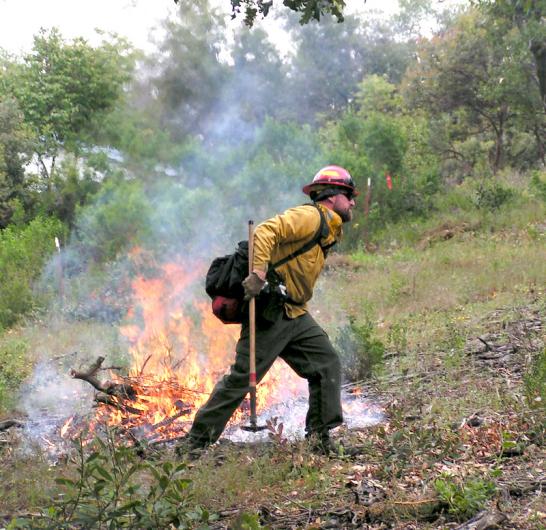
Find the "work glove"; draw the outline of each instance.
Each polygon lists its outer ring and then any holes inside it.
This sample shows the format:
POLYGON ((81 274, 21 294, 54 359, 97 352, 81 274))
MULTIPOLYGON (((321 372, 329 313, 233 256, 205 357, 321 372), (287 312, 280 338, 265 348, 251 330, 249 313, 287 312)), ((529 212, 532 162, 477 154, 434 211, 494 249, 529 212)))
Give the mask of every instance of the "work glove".
POLYGON ((242 285, 244 289, 245 294, 244 299, 248 301, 252 298, 258 296, 265 284, 265 274, 254 271, 249 275, 242 281, 242 285), (264 278, 259 277, 263 274, 264 278))

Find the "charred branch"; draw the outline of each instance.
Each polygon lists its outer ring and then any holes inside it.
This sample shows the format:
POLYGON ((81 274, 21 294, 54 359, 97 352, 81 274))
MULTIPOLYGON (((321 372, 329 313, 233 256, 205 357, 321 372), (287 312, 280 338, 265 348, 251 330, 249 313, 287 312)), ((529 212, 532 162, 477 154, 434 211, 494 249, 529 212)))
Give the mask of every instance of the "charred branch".
POLYGON ((95 401, 98 403, 104 404, 112 407, 123 412, 139 415, 143 412, 141 410, 126 404, 119 400, 115 397, 107 394, 97 394, 95 397, 95 401))
POLYGON ((70 370, 71 377, 85 381, 92 385, 97 390, 105 394, 123 399, 128 399, 134 401, 136 398, 136 392, 133 386, 129 384, 110 382, 112 381, 101 382, 96 376, 97 372, 102 369, 102 364, 104 361, 104 357, 98 357, 96 361, 85 371, 70 370))
POLYGON ((14 419, 8 419, 10 420, 5 420, 0 422, 0 431, 4 431, 9 429, 13 427, 23 427, 24 423, 18 420, 14 419))
POLYGON ((192 408, 187 408, 181 410, 172 416, 168 417, 157 423, 151 426, 151 429, 154 430, 160 429, 168 426, 181 417, 190 413, 192 408))

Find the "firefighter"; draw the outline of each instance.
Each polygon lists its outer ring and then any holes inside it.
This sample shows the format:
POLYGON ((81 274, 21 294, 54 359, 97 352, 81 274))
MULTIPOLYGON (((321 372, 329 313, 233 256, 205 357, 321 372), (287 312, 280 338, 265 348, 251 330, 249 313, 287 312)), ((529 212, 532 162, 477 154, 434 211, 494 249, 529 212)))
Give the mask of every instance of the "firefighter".
MULTIPOLYGON (((246 299, 258 296, 265 285, 268 266, 295 252, 316 235, 321 223, 321 213, 324 220, 320 244, 280 266, 276 271, 286 288, 289 298, 281 307, 278 317, 273 323, 261 324, 258 318, 256 333, 256 363, 257 381, 261 380, 278 357, 282 358, 299 376, 307 379, 309 388, 309 404, 306 420, 306 435, 312 442, 312 447, 322 453, 331 453, 334 449, 328 432, 342 423, 340 360, 327 335, 308 312, 307 303, 312 297, 314 286, 324 265, 327 250, 341 238, 342 224, 351 221, 357 193, 351 174, 342 167, 332 165, 323 168, 316 174, 311 183, 302 188, 314 203, 292 208, 256 226, 254 237, 254 254, 252 272, 243 282, 246 299)), ((230 418, 248 392, 249 364, 249 325, 243 321, 240 337, 236 347, 236 359, 229 372, 215 387, 208 400, 197 413, 188 436, 177 447, 177 453, 194 452, 217 441, 230 418)))

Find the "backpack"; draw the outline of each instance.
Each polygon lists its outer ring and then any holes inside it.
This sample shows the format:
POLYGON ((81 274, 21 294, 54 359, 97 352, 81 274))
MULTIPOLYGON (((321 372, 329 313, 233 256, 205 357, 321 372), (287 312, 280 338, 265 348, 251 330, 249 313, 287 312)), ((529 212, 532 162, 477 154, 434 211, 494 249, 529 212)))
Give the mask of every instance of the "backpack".
MULTIPOLYGON (((205 290, 212 300, 212 313, 225 324, 240 323, 244 320, 245 314, 244 289, 241 282, 248 276, 249 267, 248 262, 248 241, 244 240, 238 243, 235 253, 215 258, 212 262, 206 275, 205 290)), ((285 302, 297 303, 290 299, 280 277, 275 269, 309 250, 319 243, 323 237, 327 236, 329 230, 322 211, 317 206, 320 216, 320 224, 313 238, 299 249, 273 264, 269 265, 266 278, 268 283, 268 288, 257 297, 257 313, 263 320, 274 323, 285 302)), ((327 247, 320 246, 324 253, 331 245, 327 247)))

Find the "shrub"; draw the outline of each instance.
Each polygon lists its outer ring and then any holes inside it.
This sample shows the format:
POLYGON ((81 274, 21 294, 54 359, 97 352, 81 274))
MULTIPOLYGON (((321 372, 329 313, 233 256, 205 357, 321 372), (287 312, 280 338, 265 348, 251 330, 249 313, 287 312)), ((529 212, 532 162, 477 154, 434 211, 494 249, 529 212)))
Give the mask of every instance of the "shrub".
POLYGON ((536 171, 532 174, 531 181, 531 187, 542 200, 546 202, 546 171, 536 171))
POLYGON ((184 477, 187 467, 185 463, 174 463, 166 461, 161 464, 143 460, 136 454, 136 449, 122 446, 116 438, 114 431, 108 431, 104 440, 97 436, 89 446, 85 446, 81 439, 74 442, 76 451, 74 461, 77 470, 76 477, 59 477, 55 480, 64 489, 64 493, 46 513, 31 520, 19 519, 12 521, 10 528, 137 528, 141 529, 206 527, 206 523, 215 519, 207 510, 197 506, 191 506, 190 480, 184 477))
POLYGON ((77 238, 85 254, 89 256, 96 262, 107 262, 113 260, 125 250, 142 243, 150 231, 149 218, 152 210, 142 184, 136 181, 120 181, 112 180, 103 185, 93 202, 78 210, 76 224, 76 230, 77 238))
POLYGON ((365 379, 371 376, 373 369, 382 363, 385 346, 374 334, 374 326, 372 321, 367 318, 363 324, 357 323, 354 317, 350 317, 349 324, 340 329, 336 342, 336 346, 340 352, 343 367, 344 367, 345 378, 349 381, 356 381, 365 379))
POLYGON ((0 284, 0 329, 13 325, 19 317, 40 303, 32 291, 33 283, 40 275, 44 265, 55 249, 55 236, 63 240, 66 230, 62 223, 56 219, 38 217, 22 228, 15 226, 9 226, 0 233, 0 276, 2 280, 0 284))
POLYGON ((28 346, 24 341, 12 339, 0 345, 0 414, 10 409, 15 401, 15 394, 22 381, 30 374, 31 365, 26 361, 26 357, 28 346))
POLYGON ((524 386, 527 399, 530 405, 535 407, 542 408, 546 408, 546 348, 538 355, 533 364, 524 377, 524 386))
POLYGON ((495 493, 495 486, 493 482, 479 478, 470 478, 461 483, 457 483, 452 477, 446 475, 434 482, 434 487, 441 501, 447 506, 449 514, 455 519, 459 521, 466 520, 482 509, 485 503, 495 493))
POLYGON ((510 201, 514 195, 514 190, 508 188, 497 182, 494 181, 486 183, 480 183, 476 191, 475 204, 478 209, 484 209, 492 211, 499 209, 502 206, 510 201))

